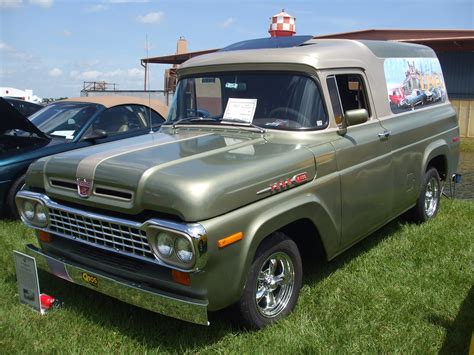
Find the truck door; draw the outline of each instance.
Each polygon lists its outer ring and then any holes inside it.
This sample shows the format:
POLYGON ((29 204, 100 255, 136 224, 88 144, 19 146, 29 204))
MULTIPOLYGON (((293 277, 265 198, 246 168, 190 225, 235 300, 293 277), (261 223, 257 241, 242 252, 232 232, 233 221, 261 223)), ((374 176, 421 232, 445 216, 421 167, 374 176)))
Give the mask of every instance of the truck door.
POLYGON ((351 110, 358 109, 366 109, 368 113, 368 121, 347 127, 347 132, 338 139, 333 142, 335 149, 341 187, 341 248, 345 248, 378 228, 390 219, 393 200, 393 173, 391 148, 383 129, 374 111, 370 93, 367 89, 365 74, 357 70, 344 72, 337 72, 326 77, 332 108, 337 124, 342 124, 342 115, 351 110))

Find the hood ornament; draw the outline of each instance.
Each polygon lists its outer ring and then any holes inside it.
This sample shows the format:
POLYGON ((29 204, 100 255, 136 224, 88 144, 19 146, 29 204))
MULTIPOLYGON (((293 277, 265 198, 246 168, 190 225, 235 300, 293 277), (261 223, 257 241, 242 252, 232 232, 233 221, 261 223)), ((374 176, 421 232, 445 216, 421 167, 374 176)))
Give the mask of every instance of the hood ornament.
POLYGON ((78 178, 76 179, 77 185, 77 191, 79 196, 83 198, 87 198, 91 196, 93 182, 92 181, 85 178, 78 178))

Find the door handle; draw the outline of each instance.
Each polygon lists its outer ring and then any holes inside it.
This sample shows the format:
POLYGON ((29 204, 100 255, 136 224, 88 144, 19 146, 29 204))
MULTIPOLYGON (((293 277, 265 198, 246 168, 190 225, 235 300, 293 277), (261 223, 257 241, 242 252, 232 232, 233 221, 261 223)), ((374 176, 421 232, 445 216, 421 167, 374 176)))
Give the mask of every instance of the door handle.
POLYGON ((389 137, 391 135, 391 131, 385 130, 384 132, 380 133, 378 133, 378 137, 381 139, 385 139, 389 137))

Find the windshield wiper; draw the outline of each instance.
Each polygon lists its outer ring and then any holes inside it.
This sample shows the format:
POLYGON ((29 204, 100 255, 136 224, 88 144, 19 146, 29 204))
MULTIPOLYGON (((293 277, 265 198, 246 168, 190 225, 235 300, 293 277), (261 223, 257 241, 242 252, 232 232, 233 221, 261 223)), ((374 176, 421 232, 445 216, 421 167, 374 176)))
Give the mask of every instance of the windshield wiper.
POLYGON ((185 122, 203 122, 208 121, 215 122, 219 122, 222 120, 219 118, 205 117, 196 116, 192 117, 188 117, 180 119, 172 123, 173 130, 178 124, 185 122))
POLYGON ((245 120, 237 119, 231 119, 227 120, 222 120, 222 123, 227 124, 231 124, 236 123, 239 125, 248 126, 256 129, 261 133, 266 133, 266 130, 263 128, 259 126, 245 120))

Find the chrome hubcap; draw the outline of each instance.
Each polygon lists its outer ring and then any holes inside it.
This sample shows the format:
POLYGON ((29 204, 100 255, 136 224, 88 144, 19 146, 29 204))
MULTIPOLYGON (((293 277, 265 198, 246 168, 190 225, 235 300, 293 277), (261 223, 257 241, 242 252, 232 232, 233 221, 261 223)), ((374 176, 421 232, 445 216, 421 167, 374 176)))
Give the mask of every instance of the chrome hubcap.
POLYGON ((290 257, 286 254, 281 252, 277 252, 268 257, 262 266, 257 279, 256 298, 256 302, 257 308, 261 315, 268 317, 275 317, 285 309, 292 295, 295 279, 295 275, 293 263, 290 257))
POLYGON ((432 217, 436 211, 437 209, 439 197, 439 186, 437 180, 433 177, 432 176, 428 182, 425 192, 425 201, 424 205, 425 213, 427 217, 432 217))

